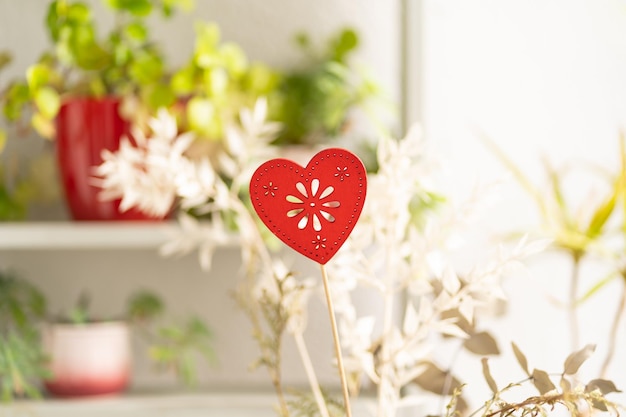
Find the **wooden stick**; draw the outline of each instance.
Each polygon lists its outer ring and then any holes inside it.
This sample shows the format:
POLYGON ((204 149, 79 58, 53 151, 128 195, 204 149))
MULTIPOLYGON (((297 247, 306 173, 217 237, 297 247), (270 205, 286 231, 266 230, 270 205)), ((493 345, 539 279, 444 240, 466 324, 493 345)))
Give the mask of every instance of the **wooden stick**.
POLYGON ((325 293, 330 319, 333 336, 335 350, 339 371, 343 394, 346 417, 352 417, 350 404, 349 393, 345 371, 343 363, 341 348, 340 343, 334 311, 332 300, 330 294, 327 272, 324 265, 320 263, 325 293))
POLYGON ((295 332, 293 336, 295 340, 297 348, 300 354, 303 365, 309 381, 309 383, 319 410, 322 417, 330 417, 329 412, 314 370, 303 336, 301 332, 295 332))

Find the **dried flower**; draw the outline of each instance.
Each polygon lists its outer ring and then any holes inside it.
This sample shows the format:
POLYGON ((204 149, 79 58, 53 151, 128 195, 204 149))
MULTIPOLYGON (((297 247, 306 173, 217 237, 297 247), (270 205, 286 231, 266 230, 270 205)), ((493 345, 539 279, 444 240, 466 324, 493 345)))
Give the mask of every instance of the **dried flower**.
POLYGON ((178 194, 180 176, 193 169, 192 164, 184 155, 193 140, 193 135, 189 133, 178 135, 175 118, 162 108, 156 118, 151 120, 150 125, 152 136, 146 138, 141 130, 135 129, 133 133, 134 144, 129 137, 122 138, 119 150, 114 153, 105 149, 102 153, 103 163, 94 170, 99 178, 93 181, 103 189, 99 197, 104 200, 121 199, 120 210, 125 211, 133 207, 155 217, 163 217, 171 211, 178 194))

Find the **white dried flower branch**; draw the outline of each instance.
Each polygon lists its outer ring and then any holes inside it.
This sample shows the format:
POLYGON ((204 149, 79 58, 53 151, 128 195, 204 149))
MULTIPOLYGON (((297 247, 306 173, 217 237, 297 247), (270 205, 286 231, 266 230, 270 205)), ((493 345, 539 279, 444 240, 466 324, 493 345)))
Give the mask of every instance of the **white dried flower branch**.
POLYGON ((435 191, 435 180, 418 130, 413 130, 401 141, 382 139, 378 149, 380 172, 369 176, 368 197, 359 223, 345 246, 330 264, 336 308, 341 318, 343 346, 348 355, 346 360, 351 372, 362 372, 378 389, 378 416, 394 416, 402 403, 411 399, 401 399, 401 390, 423 372, 425 363, 432 359, 432 335, 443 334, 463 338, 468 336, 457 324, 455 318, 445 318, 443 313, 456 309, 468 322, 472 322, 479 306, 492 299, 504 297, 499 282, 505 271, 544 246, 545 242, 527 244, 525 238, 511 252, 499 252, 495 260, 475 267, 460 278, 446 255, 454 248, 459 227, 467 223, 469 208, 479 205, 476 196, 471 194, 470 204, 447 204, 439 210, 429 210, 438 197, 435 191), (383 303, 382 330, 376 332, 372 316, 358 317, 350 292, 363 285, 377 289, 383 303), (410 297, 398 322, 391 317, 401 304, 401 294, 405 290, 410 297))
POLYGON ((171 210, 178 195, 178 179, 176 173, 187 172, 190 168, 190 161, 184 157, 184 153, 192 143, 194 136, 190 133, 177 135, 176 120, 164 110, 160 110, 157 117, 149 122, 153 135, 147 139, 139 129, 132 130, 135 146, 128 137, 122 138, 119 150, 115 152, 102 151, 103 163, 94 170, 97 177, 94 182, 103 189, 100 197, 104 200, 121 199, 120 210, 125 211, 133 207, 156 217, 163 217, 171 210))
POLYGON ((249 207, 244 200, 242 191, 248 184, 254 168, 266 159, 276 156, 276 151, 270 144, 278 130, 279 124, 267 122, 267 102, 260 98, 252 109, 243 109, 240 114, 240 126, 228 126, 224 146, 210 157, 194 160, 185 155, 193 139, 187 135, 177 135, 175 119, 164 111, 159 112, 159 117, 151 122, 152 136, 146 139, 137 132, 136 146, 125 140, 119 152, 105 154, 105 163, 96 170, 102 178, 103 195, 108 198, 122 198, 124 209, 135 207, 149 213, 167 214, 175 201, 181 209, 178 219, 180 231, 159 250, 163 256, 180 255, 198 249, 201 267, 209 270, 215 249, 233 240, 233 224, 236 224, 238 239, 248 280, 241 285, 238 294, 253 324, 256 337, 261 347, 261 363, 267 366, 279 397, 282 414, 289 415, 280 379, 281 340, 285 331, 294 337, 321 415, 325 417, 329 415, 303 336, 307 321, 307 301, 316 284, 311 279, 297 280, 283 263, 272 258, 249 207))
MULTIPOLYGON (((459 227, 466 224, 473 208, 478 206, 478 193, 471 194, 469 201, 456 205, 439 194, 434 168, 418 129, 412 129, 406 138, 398 141, 388 138, 381 140, 377 150, 379 172, 368 177, 368 197, 360 220, 347 242, 328 265, 333 297, 348 371, 354 375, 363 375, 377 387, 378 417, 393 417, 402 405, 412 403, 415 398, 401 396, 402 389, 418 377, 432 358, 432 336, 445 334, 461 338, 468 337, 455 318, 443 314, 455 310, 468 322, 473 322, 480 306, 490 300, 504 297, 499 285, 504 271, 545 246, 546 242, 527 242, 525 238, 511 251, 501 251, 494 260, 462 273, 455 268, 450 255, 459 243, 459 227), (356 289, 373 288, 382 300, 382 329, 378 329, 374 315, 360 316, 352 298, 356 289), (403 305, 401 294, 409 294, 409 301, 403 305), (398 320, 394 315, 399 309, 403 311, 398 320)), ((188 135, 178 135, 174 118, 163 111, 150 124, 152 135, 147 138, 136 132, 135 145, 126 139, 117 153, 105 153, 105 163, 97 169, 106 198, 122 198, 123 208, 137 207, 150 213, 167 213, 175 203, 181 208, 179 233, 160 250, 163 255, 176 255, 198 250, 202 267, 209 270, 215 249, 231 240, 235 223, 247 279, 237 292, 240 303, 250 318, 262 354, 258 363, 267 367, 278 395, 282 415, 289 415, 280 376, 281 339, 285 333, 293 336, 320 413, 324 417, 329 415, 303 336, 307 323, 308 300, 319 284, 309 279, 297 279, 281 261, 274 259, 243 193, 256 166, 275 155, 275 150, 270 144, 279 126, 266 122, 267 103, 260 99, 252 109, 241 112, 239 125, 228 127, 223 145, 210 158, 192 159, 185 154, 194 139, 188 135)))

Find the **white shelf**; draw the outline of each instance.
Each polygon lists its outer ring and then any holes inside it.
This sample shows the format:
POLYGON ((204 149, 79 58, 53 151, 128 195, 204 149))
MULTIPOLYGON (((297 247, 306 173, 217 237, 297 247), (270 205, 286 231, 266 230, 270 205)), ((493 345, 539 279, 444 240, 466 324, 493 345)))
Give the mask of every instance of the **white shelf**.
MULTIPOLYGON (((276 407, 277 399, 275 395, 270 393, 250 393, 240 392, 228 393, 216 392, 201 394, 132 394, 115 397, 107 397, 64 400, 60 399, 47 399, 42 401, 30 400, 20 400, 7 404, 0 404, 0 415, 14 417, 121 417, 277 417, 276 407)), ((355 399, 351 403, 355 416, 373 416, 372 399, 355 399)))
POLYGON ((67 400, 59 399, 16 401, 12 404, 0 405, 0 415, 15 417, 21 416, 52 417, 168 417, 273 417, 277 415, 273 407, 276 401, 274 396, 268 394, 220 393, 212 394, 193 394, 173 395, 169 394, 155 395, 127 395, 116 397, 111 397, 76 399, 67 400))
POLYGON ((157 248, 175 235, 178 227, 175 223, 135 222, 17 222, 13 223, 0 223, 0 250, 25 249, 125 249, 157 248))

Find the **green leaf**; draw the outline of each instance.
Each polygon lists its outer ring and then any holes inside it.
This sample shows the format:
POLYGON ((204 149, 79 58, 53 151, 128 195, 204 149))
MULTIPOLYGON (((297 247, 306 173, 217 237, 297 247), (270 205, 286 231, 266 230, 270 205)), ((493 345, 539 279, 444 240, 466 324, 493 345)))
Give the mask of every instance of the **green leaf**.
POLYGON ((87 71, 100 71, 110 65, 113 60, 113 56, 102 46, 96 40, 94 27, 83 25, 72 29, 68 38, 66 48, 69 55, 64 59, 69 59, 69 65, 73 64, 87 71))
POLYGON ((593 353, 595 351, 596 345, 592 344, 589 344, 577 351, 570 354, 566 359, 564 363, 564 374, 573 375, 577 373, 580 367, 593 353))
POLYGON ((589 238, 595 238, 600 235, 604 226, 611 215, 616 205, 617 199, 621 192, 621 181, 616 181, 611 193, 608 197, 596 210, 593 215, 589 225, 585 233, 589 238))
POLYGON ((58 10, 59 8, 59 1, 52 1, 49 5, 45 20, 49 35, 53 42, 57 42, 59 40, 60 32, 60 22, 58 10))
POLYGON ((143 17, 147 16, 151 13, 152 9, 152 4, 150 0, 106 0, 106 4, 111 8, 115 10, 128 12, 137 17, 143 17))
POLYGON ((196 42, 194 54, 194 58, 197 65, 201 68, 209 68, 215 65, 218 59, 216 52, 220 39, 220 31, 218 26, 215 24, 200 23, 196 25, 196 42))
POLYGON ((552 167, 547 160, 544 160, 544 166, 550 180, 552 195, 560 211, 562 217, 565 224, 570 224, 569 215, 567 210, 567 206, 565 200, 563 196, 561 184, 561 179, 559 175, 552 167))
POLYGON ((6 145, 7 139, 7 134, 5 130, 4 129, 0 129, 0 153, 1 155, 4 150, 6 145))
POLYGON ((12 57, 10 53, 8 52, 3 51, 1 52, 0 53, 0 70, 1 70, 5 67, 12 61, 12 57))
POLYGON ((190 126, 192 129, 206 136, 213 137, 218 128, 218 122, 214 104, 210 100, 199 97, 194 97, 189 102, 187 106, 187 115, 190 126))
POLYGON ((149 320, 154 318, 163 313, 164 309, 164 305, 162 300, 157 294, 147 291, 142 291, 132 295, 128 302, 127 313, 128 317, 134 320, 149 320))
POLYGON ((31 124, 37 133, 44 138, 49 139, 53 139, 55 135, 56 131, 55 126, 52 120, 43 116, 41 113, 35 113, 31 118, 31 124))
POLYGON ((90 94, 96 97, 101 97, 105 96, 107 92, 105 82, 99 77, 97 77, 89 81, 89 88, 90 94))
POLYGON ((162 107, 169 107, 175 102, 176 98, 171 88, 166 85, 159 84, 149 89, 148 98, 148 105, 153 109, 158 109, 162 107))
POLYGON ((170 84, 173 92, 179 95, 187 95, 193 92, 194 86, 194 76, 195 72, 193 67, 187 66, 174 74, 171 79, 170 84))
POLYGON ((132 52, 128 45, 124 43, 120 43, 115 46, 113 50, 113 54, 115 65, 120 66, 120 67, 125 65, 131 60, 132 56, 132 52))
POLYGON ((298 33, 294 36, 294 39, 296 43, 300 48, 305 49, 309 47, 311 43, 310 38, 307 33, 302 32, 298 33))
POLYGON ((534 368, 532 375, 533 383, 542 396, 545 394, 556 389, 556 387, 550 378, 546 371, 539 370, 534 368))
POLYGON ((577 302, 576 304, 579 305, 583 303, 589 299, 597 292, 607 284, 619 276, 619 275, 616 271, 612 271, 604 278, 595 283, 577 302))
POLYGON ((528 368, 528 363, 526 357, 514 342, 511 342, 514 354, 519 364, 526 374, 530 376, 530 374, 528 368))
POLYGON ((29 67, 26 72, 26 78, 28 86, 32 92, 45 86, 49 81, 51 77, 51 70, 48 66, 41 64, 37 63, 29 67))
POLYGON ((222 45, 219 49, 219 54, 222 60, 223 64, 230 73, 236 77, 243 75, 247 69, 248 65, 248 61, 246 55, 239 45, 230 42, 222 45))
POLYGON ((548 213, 547 206, 541 193, 523 173, 519 167, 500 149, 492 139, 482 132, 478 132, 481 140, 495 155, 506 168, 511 172, 523 189, 533 197, 539 208, 543 217, 547 219, 548 213))
POLYGON ((172 3, 176 3, 176 4, 179 8, 185 12, 189 12, 195 9, 195 0, 165 0, 166 2, 168 1, 172 1, 172 3))
POLYGON ((138 42, 142 42, 146 41, 148 34, 147 27, 143 23, 139 22, 135 22, 130 24, 124 28, 124 32, 126 36, 134 41, 138 42))
POLYGON ((150 84, 159 81, 159 80, 163 74, 163 63, 160 57, 152 54, 144 53, 139 56, 130 66, 129 73, 133 80, 142 85, 150 84))
POLYGON ((67 11, 67 19, 72 22, 78 24, 83 24, 89 22, 91 18, 91 12, 88 6, 83 3, 76 2, 70 5, 67 11))
POLYGON ((161 365, 166 364, 170 362, 176 358, 176 354, 173 350, 168 347, 164 346, 150 346, 148 353, 149 357, 156 362, 161 365))
POLYGON ((340 34, 337 39, 333 41, 332 48, 332 58, 338 62, 344 62, 348 54, 355 49, 358 45, 359 41, 357 33, 351 29, 344 29, 340 34))
POLYGON ((69 321, 73 324, 85 324, 89 322, 89 316, 88 312, 84 309, 80 308, 72 308, 69 313, 68 316, 69 321))
POLYGON ((0 186, 0 220, 7 221, 15 221, 24 220, 26 216, 26 205, 19 200, 14 194, 10 194, 4 186, 0 186))
POLYGON ((206 72, 204 77, 207 89, 207 94, 213 97, 217 97, 222 96, 226 93, 229 83, 229 76, 227 72, 222 68, 214 68, 211 70, 206 72))
POLYGON ((22 116, 22 109, 26 104, 30 102, 30 90, 26 84, 14 83, 9 88, 5 97, 6 101, 3 110, 5 117, 10 121, 16 121, 22 116))
POLYGON ((258 63, 253 63, 248 70, 244 79, 245 88, 253 94, 258 96, 267 95, 271 92, 276 89, 280 81, 280 75, 266 65, 258 63))
POLYGON ((487 358, 483 358, 481 359, 483 375, 487 383, 493 394, 495 394, 499 391, 496 383, 491 374, 488 363, 488 359, 487 358))
MULTIPOLYGON (((623 131, 620 131, 620 138, 619 142, 620 148, 620 184, 619 189, 621 190, 622 210, 622 218, 626 220, 626 136, 623 131)), ((622 221, 622 233, 626 234, 626 221, 622 221)))
POLYGON ((60 106, 60 97, 56 90, 50 87, 44 87, 39 89, 35 92, 34 99, 36 105, 39 110, 44 118, 51 120, 55 118, 58 113, 60 106))

